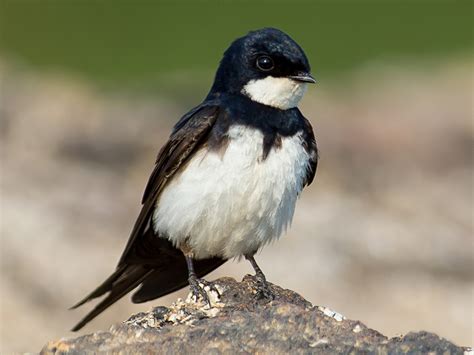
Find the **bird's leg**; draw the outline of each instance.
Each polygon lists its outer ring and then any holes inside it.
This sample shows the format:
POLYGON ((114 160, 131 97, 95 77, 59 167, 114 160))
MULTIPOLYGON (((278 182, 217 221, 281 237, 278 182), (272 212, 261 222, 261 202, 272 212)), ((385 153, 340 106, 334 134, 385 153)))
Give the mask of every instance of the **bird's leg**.
POLYGON ((191 292, 198 302, 200 295, 202 298, 204 303, 207 303, 211 309, 211 303, 207 293, 204 288, 201 288, 199 284, 201 283, 204 287, 208 284, 206 280, 198 279, 194 269, 192 253, 186 246, 185 248, 181 248, 186 260, 188 271, 188 280, 190 287, 191 292))
POLYGON ((266 278, 264 274, 256 262, 253 256, 254 255, 245 255, 245 257, 251 264, 255 272, 255 276, 257 281, 257 285, 259 294, 259 297, 264 298, 270 299, 274 299, 274 295, 269 286, 266 280, 266 278))
POLYGON ((211 304, 208 296, 206 291, 202 288, 200 287, 200 283, 204 285, 202 281, 203 280, 198 279, 194 270, 193 261, 191 257, 187 255, 185 255, 188 271, 188 280, 190 287, 190 289, 193 295, 196 299, 197 302, 200 296, 201 297, 202 297, 204 303, 207 303, 211 308, 211 304))

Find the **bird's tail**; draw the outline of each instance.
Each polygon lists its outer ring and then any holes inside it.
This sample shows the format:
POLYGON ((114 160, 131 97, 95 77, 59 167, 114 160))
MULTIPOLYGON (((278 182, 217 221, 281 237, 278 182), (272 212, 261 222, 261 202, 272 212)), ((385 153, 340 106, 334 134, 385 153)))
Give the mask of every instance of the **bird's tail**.
MULTIPOLYGON (((141 237, 134 247, 127 252, 126 256, 119 264, 114 273, 107 278, 100 286, 71 308, 75 309, 89 301, 107 294, 104 299, 75 326, 71 331, 77 331, 115 302, 140 285, 137 291, 133 295, 131 300, 135 303, 141 303, 155 299, 185 287, 188 283, 188 272, 186 260, 182 252, 173 246, 169 239, 156 237, 152 230, 148 229, 141 237)), ((193 261, 197 277, 202 277, 224 263, 224 259, 215 257, 193 261)))
POLYGON ((93 319, 116 301, 138 286, 146 278, 153 272, 153 270, 142 265, 131 265, 125 264, 118 267, 114 273, 108 278, 97 288, 78 303, 70 308, 74 309, 93 299, 101 296, 108 292, 110 292, 105 299, 104 299, 78 323, 72 328, 72 331, 76 331, 82 328, 87 323, 93 319))

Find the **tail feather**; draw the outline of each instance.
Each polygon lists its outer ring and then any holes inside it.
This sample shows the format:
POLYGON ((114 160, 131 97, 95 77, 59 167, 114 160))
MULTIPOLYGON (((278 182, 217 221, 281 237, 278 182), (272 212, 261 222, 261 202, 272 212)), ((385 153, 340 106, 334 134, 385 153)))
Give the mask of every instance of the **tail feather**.
POLYGON ((115 272, 111 275, 99 286, 93 291, 84 298, 77 303, 68 309, 72 310, 77 308, 91 300, 99 297, 105 294, 106 292, 111 291, 114 283, 124 272, 128 265, 123 265, 118 267, 115 272))
MULTIPOLYGON (((188 285, 188 272, 184 256, 174 263, 173 267, 166 270, 156 270, 143 281, 140 287, 132 296, 132 301, 135 303, 141 303, 155 299, 163 296, 180 289, 188 285)), ((208 258, 210 259, 194 260, 194 267, 197 277, 202 277, 209 273, 224 263, 226 260, 219 258, 208 258)))
MULTIPOLYGON (((125 259, 119 264, 114 273, 107 278, 102 284, 71 308, 75 309, 89 301, 107 294, 103 300, 76 325, 72 330, 77 331, 119 299, 140 285, 139 289, 133 294, 132 300, 135 304, 151 300, 163 296, 188 285, 188 271, 186 261, 182 252, 173 246, 168 239, 157 237, 151 228, 148 228, 128 251, 125 259)), ((195 260, 194 265, 197 276, 202 277, 226 261, 220 258, 210 258, 201 260, 195 260)))
POLYGON ((72 328, 72 331, 77 331, 90 321, 119 299, 135 288, 147 277, 153 272, 153 270, 142 266, 132 265, 124 265, 113 274, 100 286, 83 300, 71 308, 76 308, 91 299, 102 295, 109 290, 110 292, 104 300, 103 300, 78 323, 72 328))

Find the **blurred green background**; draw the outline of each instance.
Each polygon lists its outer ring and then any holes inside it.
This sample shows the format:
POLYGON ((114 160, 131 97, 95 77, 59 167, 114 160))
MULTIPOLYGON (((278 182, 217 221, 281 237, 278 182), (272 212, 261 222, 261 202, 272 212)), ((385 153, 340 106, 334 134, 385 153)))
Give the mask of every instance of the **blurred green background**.
POLYGON ((19 58, 27 64, 42 69, 65 70, 85 76, 101 85, 137 88, 151 88, 177 94, 208 86, 212 80, 212 75, 223 52, 231 41, 251 29, 272 26, 286 31, 302 45, 311 61, 314 73, 323 82, 345 74, 355 69, 387 60, 406 58, 428 59, 463 54, 472 49, 472 1, 455 0, 411 1, 202 1, 189 2, 80 0, 76 1, 45 0, 3 0, 1 11, 1 35, 0 50, 6 55, 19 58))
MULTIPOLYGON (((326 306, 392 337, 413 330, 433 331, 459 345, 472 345, 474 310, 473 202, 472 195, 474 129, 472 124, 473 72, 473 1, 456 0, 304 1, 246 1, 0 0, 0 172, 1 202, 0 353, 39 351, 48 340, 77 335, 66 332, 89 308, 66 310, 112 272, 140 208, 139 201, 159 148, 167 140, 172 124, 206 95, 223 52, 234 39, 258 27, 273 26, 288 32, 305 50, 319 84, 311 86, 299 106, 314 126, 322 157, 314 183, 304 191, 296 209, 293 225, 288 234, 259 253, 257 259, 270 281, 300 293, 312 303, 326 306)), ((102 329, 156 305, 166 305, 187 294, 185 290, 143 305, 133 305, 127 296, 85 328, 82 334, 102 329)), ((247 263, 229 262, 208 277, 212 279, 225 275, 240 279, 252 270, 247 263)))

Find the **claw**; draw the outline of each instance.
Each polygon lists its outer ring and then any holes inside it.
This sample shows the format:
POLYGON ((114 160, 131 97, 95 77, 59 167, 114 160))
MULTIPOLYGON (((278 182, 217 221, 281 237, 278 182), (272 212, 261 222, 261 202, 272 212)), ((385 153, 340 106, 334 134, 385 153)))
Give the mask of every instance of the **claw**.
POLYGON ((188 280, 190 287, 191 292, 196 303, 201 296, 203 301, 203 302, 208 304, 209 308, 212 308, 210 300, 208 295, 204 288, 208 282, 202 279, 198 279, 194 270, 193 262, 192 258, 192 254, 189 254, 187 250, 183 250, 183 254, 184 254, 188 269, 188 280), (200 286, 202 283, 203 287, 200 286))
POLYGON ((263 276, 263 278, 258 275, 256 275, 257 287, 257 297, 260 299, 266 299, 271 300, 275 299, 275 295, 274 294, 270 288, 265 278, 263 276))
POLYGON ((191 292, 196 302, 198 301, 200 297, 202 298, 203 302, 208 304, 209 308, 213 308, 212 307, 208 294, 204 288, 207 281, 203 282, 203 280, 197 279, 191 279, 189 280, 190 288, 191 292), (202 288, 200 285, 201 283, 203 286, 202 288))
POLYGON ((255 271, 255 277, 257 284, 257 297, 260 299, 266 298, 265 299, 273 300, 275 297, 268 284, 265 276, 261 269, 260 269, 253 256, 254 255, 245 255, 246 259, 250 262, 255 271))
POLYGON ((210 292, 215 292, 220 299, 221 295, 219 291, 215 285, 214 282, 210 282, 204 279, 197 279, 198 284, 202 284, 204 289, 207 287, 208 287, 210 292))

